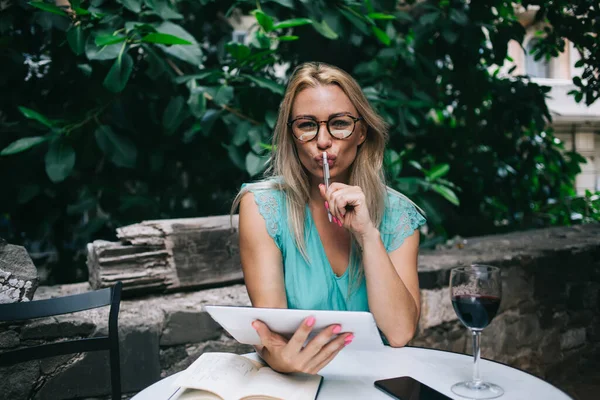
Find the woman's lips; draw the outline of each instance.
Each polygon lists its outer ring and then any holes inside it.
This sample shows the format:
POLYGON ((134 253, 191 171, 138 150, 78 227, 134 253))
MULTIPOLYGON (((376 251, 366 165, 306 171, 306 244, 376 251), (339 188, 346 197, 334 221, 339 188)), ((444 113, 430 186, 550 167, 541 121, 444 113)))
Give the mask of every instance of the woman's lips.
MULTIPOLYGON (((327 153, 327 158, 330 168, 332 167, 335 161, 336 157, 336 155, 331 154, 327 153)), ((319 155, 314 157, 315 160, 322 168, 323 164, 323 157, 321 152, 319 155)))

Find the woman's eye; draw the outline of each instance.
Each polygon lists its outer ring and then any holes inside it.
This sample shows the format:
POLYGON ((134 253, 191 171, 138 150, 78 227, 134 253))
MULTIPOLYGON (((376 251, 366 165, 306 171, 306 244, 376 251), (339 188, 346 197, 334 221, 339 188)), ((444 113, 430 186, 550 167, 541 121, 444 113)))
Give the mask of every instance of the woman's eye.
POLYGON ((303 130, 310 130, 315 128, 316 124, 315 124, 311 122, 303 122, 299 124, 298 127, 303 130))

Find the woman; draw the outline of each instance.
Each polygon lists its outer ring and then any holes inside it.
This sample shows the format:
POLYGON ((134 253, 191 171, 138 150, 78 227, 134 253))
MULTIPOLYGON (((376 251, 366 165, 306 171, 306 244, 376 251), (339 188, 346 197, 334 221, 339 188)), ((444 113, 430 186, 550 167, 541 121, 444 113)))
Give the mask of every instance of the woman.
MULTIPOLYGON (((239 205, 240 256, 248 293, 254 307, 371 311, 380 330, 392 346, 403 346, 413 337, 419 316, 420 306, 417 267, 419 228, 425 221, 407 198, 385 186, 382 167, 387 131, 384 121, 372 109, 356 81, 341 69, 322 63, 304 63, 294 71, 281 104, 273 139, 274 149, 267 180, 244 186, 234 201, 233 210, 239 205), (327 190, 323 184, 323 152, 327 152, 331 183, 327 190), (333 218, 329 223, 328 210, 333 218)), ((339 351, 351 342, 353 336, 339 325, 329 326, 302 348, 315 321, 313 317, 308 317, 289 341, 270 330, 260 320, 253 323, 264 344, 256 351, 276 371, 316 373, 331 361, 339 351)))

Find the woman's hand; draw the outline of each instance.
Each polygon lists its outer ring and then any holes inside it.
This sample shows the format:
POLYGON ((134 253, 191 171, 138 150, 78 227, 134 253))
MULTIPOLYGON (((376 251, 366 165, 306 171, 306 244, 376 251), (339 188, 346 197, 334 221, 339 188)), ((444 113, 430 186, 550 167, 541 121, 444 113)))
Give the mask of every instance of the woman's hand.
POLYGON ((336 182, 330 185, 327 190, 323 184, 319 185, 320 194, 325 201, 325 206, 331 213, 334 218, 334 222, 350 230, 357 238, 361 243, 361 238, 374 231, 375 228, 371 220, 364 193, 360 187, 347 185, 336 182))
POLYGON ((289 341, 280 335, 269 330, 266 324, 260 321, 254 321, 252 325, 259 335, 262 343, 262 349, 257 349, 259 354, 269 365, 273 370, 283 373, 301 372, 311 374, 315 374, 324 367, 346 346, 351 343, 354 336, 350 333, 340 333, 341 325, 331 325, 317 335, 303 348, 315 321, 314 317, 307 317, 296 331, 289 341), (337 334, 335 339, 331 339, 337 334))

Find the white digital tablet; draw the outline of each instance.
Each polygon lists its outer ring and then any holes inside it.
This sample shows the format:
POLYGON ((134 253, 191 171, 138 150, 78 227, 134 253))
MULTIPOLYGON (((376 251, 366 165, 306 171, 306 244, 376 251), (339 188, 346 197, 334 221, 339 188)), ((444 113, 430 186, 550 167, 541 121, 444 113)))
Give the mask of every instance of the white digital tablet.
POLYGON ((354 339, 347 347, 357 350, 375 350, 382 349, 384 345, 372 314, 368 312, 346 311, 312 310, 262 308, 231 306, 205 306, 206 310, 215 321, 219 324, 235 339, 241 343, 251 345, 261 345, 260 337, 251 325, 253 321, 259 320, 265 323, 271 330, 280 334, 285 337, 290 338, 306 317, 313 316, 315 319, 315 323, 309 339, 325 328, 333 324, 340 324, 343 332, 350 332, 354 333, 354 339))

